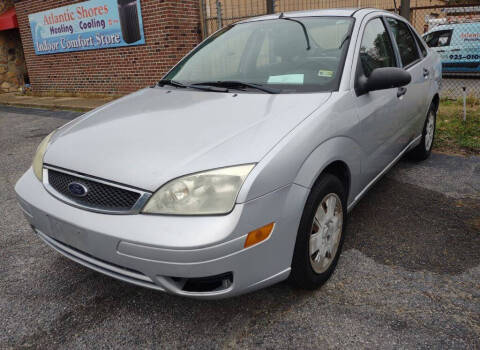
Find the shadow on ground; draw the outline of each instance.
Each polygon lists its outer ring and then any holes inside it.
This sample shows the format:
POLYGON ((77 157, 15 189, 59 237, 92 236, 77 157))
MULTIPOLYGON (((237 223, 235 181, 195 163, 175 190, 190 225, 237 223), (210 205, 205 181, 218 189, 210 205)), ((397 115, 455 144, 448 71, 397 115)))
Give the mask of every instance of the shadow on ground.
POLYGON ((425 270, 438 273, 457 274, 480 264, 480 201, 464 199, 458 200, 447 197, 437 192, 427 190, 417 186, 401 183, 387 177, 381 180, 362 200, 350 214, 344 251, 354 247, 381 264, 401 266, 410 270, 425 270))
POLYGON ((152 342, 174 345, 171 341, 176 340, 180 344, 194 343, 191 339, 196 339, 196 345, 200 348, 211 348, 228 343, 228 339, 233 339, 249 336, 242 331, 257 327, 256 322, 281 318, 281 314, 302 303, 313 293, 296 290, 287 283, 280 283, 267 289, 230 299, 203 301, 174 296, 122 282, 92 271, 61 256, 56 256, 48 270, 61 271, 53 285, 43 284, 33 293, 43 295, 47 304, 55 300, 66 300, 68 305, 60 315, 49 321, 47 325, 10 344, 23 347, 48 348, 53 344, 68 344, 72 337, 84 333, 95 332, 105 327, 104 323, 112 325, 112 317, 124 323, 124 317, 134 320, 142 320, 143 328, 139 334, 128 332, 128 337, 120 328, 112 331, 118 331, 117 345, 122 343, 122 337, 126 337, 128 344, 136 344, 135 336, 142 345, 150 337, 152 342), (161 328, 148 328, 160 322, 161 328), (243 326, 238 328, 235 319, 243 326))

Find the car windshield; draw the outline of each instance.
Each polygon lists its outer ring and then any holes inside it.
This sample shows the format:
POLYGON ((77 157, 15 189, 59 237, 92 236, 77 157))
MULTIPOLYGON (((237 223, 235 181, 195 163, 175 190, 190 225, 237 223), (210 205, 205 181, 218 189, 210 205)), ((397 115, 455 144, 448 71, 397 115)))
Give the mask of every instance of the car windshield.
POLYGON ((178 82, 186 85, 201 84, 232 87, 233 82, 244 91, 257 86, 283 93, 323 91, 337 91, 354 18, 348 17, 298 17, 292 18, 284 17, 279 19, 248 22, 227 27, 208 38, 168 73, 163 80, 178 82), (245 83, 255 86, 246 86, 239 83, 245 83))

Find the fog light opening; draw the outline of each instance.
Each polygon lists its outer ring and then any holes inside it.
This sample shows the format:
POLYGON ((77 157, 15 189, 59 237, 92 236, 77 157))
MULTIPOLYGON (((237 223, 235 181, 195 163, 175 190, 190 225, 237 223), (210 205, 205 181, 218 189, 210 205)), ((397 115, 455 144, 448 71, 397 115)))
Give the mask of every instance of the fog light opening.
POLYGON ((187 292, 209 292, 225 290, 231 287, 233 283, 233 272, 228 272, 218 275, 205 277, 195 278, 188 278, 170 277, 171 280, 175 282, 180 289, 187 292))

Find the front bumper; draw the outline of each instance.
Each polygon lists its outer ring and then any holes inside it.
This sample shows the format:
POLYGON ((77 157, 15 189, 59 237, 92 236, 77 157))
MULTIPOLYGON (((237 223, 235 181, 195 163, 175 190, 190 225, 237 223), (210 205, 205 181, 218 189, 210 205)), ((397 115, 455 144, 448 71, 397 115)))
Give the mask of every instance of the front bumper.
POLYGON ((146 215, 113 215, 97 213, 77 208, 64 203, 49 194, 30 169, 21 178, 15 187, 22 210, 37 234, 49 245, 72 260, 105 274, 131 283, 179 295, 201 298, 217 298, 236 295, 271 285, 288 277, 299 222, 308 192, 306 188, 293 184, 286 186, 259 198, 235 206, 229 215, 192 217, 146 215), (188 281, 215 276, 224 276, 231 273, 233 281, 224 280, 223 284, 211 290, 184 290, 188 281), (243 248, 247 233, 271 222, 275 222, 274 230, 268 239, 252 247, 243 248))

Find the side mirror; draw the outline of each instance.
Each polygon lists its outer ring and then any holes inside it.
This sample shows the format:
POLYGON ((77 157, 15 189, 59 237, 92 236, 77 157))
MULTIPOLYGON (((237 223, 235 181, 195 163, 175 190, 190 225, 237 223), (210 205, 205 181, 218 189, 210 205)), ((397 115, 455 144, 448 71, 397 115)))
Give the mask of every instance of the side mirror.
POLYGON ((373 70, 368 78, 366 76, 362 75, 357 79, 356 90, 358 96, 365 94, 372 91, 387 89, 404 86, 410 83, 411 79, 410 73, 405 70, 401 68, 393 67, 385 67, 383 68, 377 68, 373 70))

